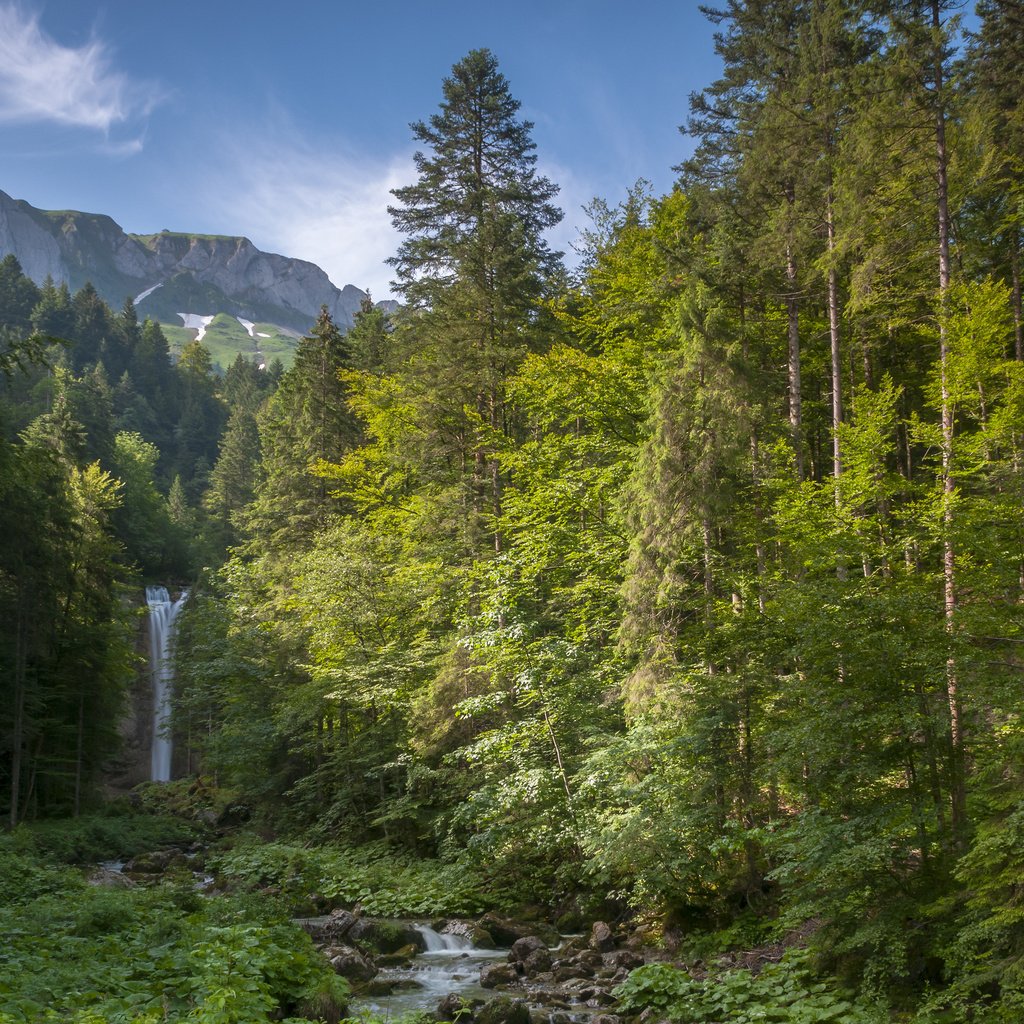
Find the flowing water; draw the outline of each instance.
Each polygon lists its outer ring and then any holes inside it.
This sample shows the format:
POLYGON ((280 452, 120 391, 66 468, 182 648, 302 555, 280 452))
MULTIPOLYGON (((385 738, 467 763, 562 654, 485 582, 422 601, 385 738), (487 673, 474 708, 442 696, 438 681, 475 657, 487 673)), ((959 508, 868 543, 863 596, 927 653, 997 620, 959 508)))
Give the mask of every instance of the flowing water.
POLYGON ((172 602, 166 587, 148 586, 145 591, 149 610, 150 665, 153 693, 153 737, 151 751, 151 780, 156 781, 169 781, 171 776, 172 741, 169 728, 170 714, 169 700, 173 685, 173 663, 169 657, 170 643, 176 619, 188 596, 188 590, 183 590, 177 600, 172 602))
POLYGON ((479 986, 480 971, 484 966, 507 957, 508 950, 477 949, 465 936, 440 933, 424 925, 415 925, 416 929, 423 938, 425 949, 406 966, 383 969, 375 981, 395 983, 396 989, 389 995, 361 997, 352 1009, 358 1013, 371 1013, 391 1020, 410 1012, 435 1009, 440 1000, 450 993, 457 993, 465 999, 490 999, 496 994, 479 986))

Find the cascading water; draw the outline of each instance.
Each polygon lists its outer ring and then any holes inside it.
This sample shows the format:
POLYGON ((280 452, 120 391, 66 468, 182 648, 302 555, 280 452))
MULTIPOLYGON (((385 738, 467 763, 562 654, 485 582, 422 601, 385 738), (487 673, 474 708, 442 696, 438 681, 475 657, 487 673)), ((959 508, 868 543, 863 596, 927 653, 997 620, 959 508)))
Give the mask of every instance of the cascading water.
POLYGON ((483 967, 507 956, 507 950, 477 949, 468 937, 437 931, 427 925, 415 924, 415 929, 422 936, 425 950, 405 966, 385 968, 377 978, 392 990, 389 995, 363 996, 355 1006, 358 1011, 377 1015, 388 1020, 413 1012, 433 1011, 442 997, 455 993, 464 998, 488 999, 495 994, 479 986, 479 974, 483 967))
POLYGON ((449 952, 456 953, 468 951, 475 948, 472 942, 467 936, 447 933, 440 933, 425 925, 414 925, 415 930, 420 934, 424 941, 425 951, 429 953, 440 952, 449 952))
POLYGON ((149 611, 150 649, 150 666, 153 695, 153 735, 151 751, 151 771, 150 776, 153 781, 169 781, 171 769, 172 741, 169 730, 170 708, 169 700, 173 684, 173 664, 169 656, 169 649, 176 619, 188 596, 187 590, 182 591, 177 601, 172 602, 167 589, 163 587, 147 586, 146 597, 149 611))

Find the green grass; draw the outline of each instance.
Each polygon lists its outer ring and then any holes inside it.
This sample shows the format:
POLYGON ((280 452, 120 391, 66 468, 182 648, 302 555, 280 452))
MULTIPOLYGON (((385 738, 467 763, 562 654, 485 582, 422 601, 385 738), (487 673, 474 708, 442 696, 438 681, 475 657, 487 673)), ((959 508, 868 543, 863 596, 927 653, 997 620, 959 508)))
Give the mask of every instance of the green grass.
MULTIPOLYGON (((257 323, 254 328, 255 332, 267 334, 267 338, 252 338, 236 318, 228 314, 219 313, 208 327, 202 341, 210 351, 213 361, 225 371, 233 362, 239 352, 247 358, 256 359, 257 347, 264 357, 262 361, 269 365, 275 358, 279 358, 286 368, 293 362, 298 339, 292 333, 275 325, 264 323, 257 323)), ((161 326, 173 354, 180 354, 185 345, 194 339, 196 332, 185 328, 179 324, 162 322, 161 326)))

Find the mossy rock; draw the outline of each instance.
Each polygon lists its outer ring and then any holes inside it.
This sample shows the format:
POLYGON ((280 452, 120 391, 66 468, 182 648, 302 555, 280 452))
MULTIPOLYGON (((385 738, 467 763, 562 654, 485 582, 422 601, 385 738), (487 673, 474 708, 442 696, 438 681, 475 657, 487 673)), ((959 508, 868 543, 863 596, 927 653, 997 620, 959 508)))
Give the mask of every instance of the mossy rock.
POLYGON ((484 1005, 475 1015, 476 1024, 531 1024, 531 1016, 528 1006, 523 1000, 513 999, 507 996, 499 996, 484 1005))

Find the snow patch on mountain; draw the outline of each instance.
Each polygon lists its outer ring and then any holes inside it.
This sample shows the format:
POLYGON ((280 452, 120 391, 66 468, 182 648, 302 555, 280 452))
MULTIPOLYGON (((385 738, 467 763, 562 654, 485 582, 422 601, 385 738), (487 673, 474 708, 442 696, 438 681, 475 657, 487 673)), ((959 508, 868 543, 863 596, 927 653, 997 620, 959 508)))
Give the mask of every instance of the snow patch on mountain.
POLYGON ((255 337, 254 331, 255 323, 240 316, 236 316, 236 320, 244 327, 250 337, 255 337))
POLYGON ((160 282, 142 292, 134 298, 133 302, 137 305, 146 298, 162 286, 163 282, 160 282))
POLYGON ((201 341, 205 335, 207 329, 214 319, 216 315, 210 315, 206 316, 192 313, 179 313, 178 316, 182 317, 183 325, 186 329, 197 330, 196 341, 201 341))

